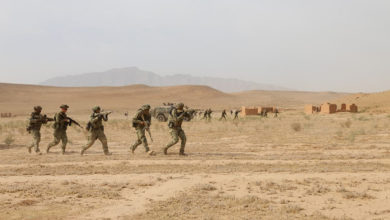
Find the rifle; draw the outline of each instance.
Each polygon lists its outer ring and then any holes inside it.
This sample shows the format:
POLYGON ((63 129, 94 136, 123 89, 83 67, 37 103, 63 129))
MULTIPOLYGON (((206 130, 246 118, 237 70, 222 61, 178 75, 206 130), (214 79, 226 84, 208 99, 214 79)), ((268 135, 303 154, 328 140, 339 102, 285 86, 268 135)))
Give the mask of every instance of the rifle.
POLYGON ((78 122, 69 117, 65 118, 69 120, 69 126, 73 125, 71 124, 76 124, 78 127, 83 128, 78 122))
POLYGON ((42 121, 44 123, 46 123, 50 121, 54 121, 54 118, 50 118, 46 116, 48 115, 44 115, 42 121))
POLYGON ((108 118, 108 114, 109 115, 113 112, 109 111, 107 112, 95 113, 96 117, 101 117, 106 120, 108 118))
POLYGON ((142 114, 142 119, 145 125, 145 128, 144 128, 148 133, 152 142, 153 142, 153 140, 149 125, 145 120, 143 115, 142 114))

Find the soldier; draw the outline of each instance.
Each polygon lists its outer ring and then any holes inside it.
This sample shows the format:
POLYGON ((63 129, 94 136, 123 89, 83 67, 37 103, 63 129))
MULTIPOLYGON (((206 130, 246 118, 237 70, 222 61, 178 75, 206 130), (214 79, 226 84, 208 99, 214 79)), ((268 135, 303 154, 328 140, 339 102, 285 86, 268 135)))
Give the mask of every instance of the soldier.
POLYGON ((224 119, 226 122, 227 118, 226 120, 226 114, 227 116, 226 110, 223 110, 222 115, 221 113, 221 118, 218 120, 220 120, 224 119))
POLYGON ((212 112, 211 108, 208 110, 207 117, 210 122, 212 116, 211 115, 213 111, 212 112))
POLYGON ((235 114, 234 120, 237 119, 238 119, 238 114, 242 111, 238 110, 235 110, 234 114, 235 114))
POLYGON ((28 148, 28 152, 31 153, 31 149, 34 147, 36 149, 34 149, 37 154, 41 155, 40 148, 39 150, 39 145, 41 138, 41 134, 40 132, 42 124, 46 124, 48 121, 52 121, 55 119, 48 118, 44 115, 41 114, 42 108, 41 106, 35 106, 34 108, 34 112, 31 113, 31 116, 29 122, 29 126, 27 127, 27 131, 32 134, 33 138, 33 142, 32 143, 28 148))
POLYGON ((207 121, 208 113, 208 109, 206 109, 203 114, 203 118, 201 119, 206 119, 207 121))
POLYGON ((140 144, 144 144, 143 145, 147 154, 153 155, 154 152, 149 149, 148 143, 145 135, 145 131, 151 124, 151 116, 149 110, 150 112, 150 105, 143 105, 137 112, 134 117, 133 120, 133 126, 136 130, 137 137, 137 141, 135 142, 131 148, 132 154, 140 144))
POLYGON ((65 151, 68 139, 67 140, 67 135, 66 131, 71 122, 69 118, 67 117, 66 113, 69 107, 69 106, 64 104, 60 106, 61 111, 60 112, 55 114, 54 119, 54 125, 53 123, 54 132, 53 134, 54 138, 53 142, 50 143, 47 147, 46 153, 49 153, 51 147, 58 145, 62 140, 62 147, 61 145, 62 150, 62 154, 65 154, 65 151))
POLYGON ((180 104, 177 104, 175 109, 171 112, 170 117, 169 115, 168 125, 172 139, 173 140, 169 143, 167 145, 163 150, 164 154, 167 155, 167 153, 168 149, 177 143, 178 143, 179 139, 181 140, 181 145, 179 155, 182 156, 186 156, 186 154, 184 153, 186 141, 186 136, 184 131, 181 126, 185 116, 186 116, 186 111, 184 111, 184 104, 182 103, 178 103, 180 104))
POLYGON ((87 129, 90 133, 89 136, 89 140, 87 144, 83 147, 80 154, 83 155, 85 151, 91 147, 98 138, 102 144, 103 150, 105 155, 111 155, 111 154, 108 149, 107 139, 105 134, 104 133, 103 119, 105 121, 109 120, 108 119, 108 115, 112 112, 102 113, 101 114, 101 109, 98 105, 92 109, 93 111, 92 115, 90 116, 90 120, 88 124, 87 129))

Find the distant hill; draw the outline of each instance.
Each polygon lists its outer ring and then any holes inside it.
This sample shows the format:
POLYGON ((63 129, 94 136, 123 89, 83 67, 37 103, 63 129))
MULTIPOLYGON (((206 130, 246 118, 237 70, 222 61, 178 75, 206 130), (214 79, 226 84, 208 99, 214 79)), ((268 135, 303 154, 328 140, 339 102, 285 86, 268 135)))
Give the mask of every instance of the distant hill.
POLYGON ((380 113, 389 113, 390 111, 390 91, 383 91, 385 92, 373 93, 368 94, 364 93, 354 94, 349 96, 343 97, 337 100, 337 104, 346 103, 346 104, 350 104, 354 103, 358 105, 359 109, 359 111, 366 111, 380 113))
POLYGON ((215 110, 230 109, 240 108, 242 106, 276 106, 282 108, 292 108, 303 109, 303 105, 309 103, 319 104, 330 100, 339 99, 347 94, 340 93, 320 92, 267 91, 250 91, 235 93, 225 93, 207 86, 191 86, 187 85, 179 86, 157 87, 152 87, 144 85, 135 85, 119 87, 58 87, 29 85, 9 84, 4 84, 0 83, 0 112, 10 112, 16 114, 28 114, 34 105, 42 105, 47 113, 51 114, 57 111, 61 104, 69 104, 71 114, 77 113, 86 114, 90 112, 92 107, 96 105, 100 105, 105 109, 113 110, 117 112, 131 111, 135 110, 144 104, 150 104, 152 107, 161 105, 165 102, 183 102, 187 105, 193 108, 211 108, 215 110))
POLYGON ((231 79, 210 77, 194 77, 196 76, 177 74, 178 75, 161 76, 152 72, 141 70, 136 67, 131 67, 127 68, 122 68, 114 69, 102 72, 87 73, 83 74, 51 78, 41 83, 43 85, 69 87, 85 87, 108 86, 122 86, 138 84, 142 84, 150 86, 165 86, 188 85, 203 85, 211 87, 224 92, 235 92, 249 90, 286 90, 286 88, 271 85, 252 82, 235 79, 231 79))

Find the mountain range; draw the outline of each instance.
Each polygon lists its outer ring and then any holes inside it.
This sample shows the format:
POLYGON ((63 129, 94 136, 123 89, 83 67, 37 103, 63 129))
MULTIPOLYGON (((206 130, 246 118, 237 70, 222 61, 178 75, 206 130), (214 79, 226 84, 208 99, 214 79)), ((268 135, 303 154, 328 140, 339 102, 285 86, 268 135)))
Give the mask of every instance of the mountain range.
POLYGON ((64 76, 52 78, 40 83, 42 85, 68 87, 86 87, 109 86, 122 86, 140 84, 151 86, 165 86, 188 85, 205 85, 224 92, 235 92, 251 90, 288 90, 285 88, 272 85, 246 81, 235 79, 211 77, 199 77, 181 74, 162 76, 152 72, 142 70, 136 67, 128 67, 126 68, 117 68, 106 71, 64 76))

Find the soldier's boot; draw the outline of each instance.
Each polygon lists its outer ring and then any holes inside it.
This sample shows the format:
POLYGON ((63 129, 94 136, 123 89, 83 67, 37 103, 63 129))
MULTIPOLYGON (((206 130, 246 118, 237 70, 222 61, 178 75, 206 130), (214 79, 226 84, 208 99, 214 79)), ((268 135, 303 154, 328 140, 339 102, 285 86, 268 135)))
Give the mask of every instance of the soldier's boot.
POLYGON ((65 155, 66 153, 66 152, 65 148, 62 148, 62 155, 65 155))
POLYGON ((184 149, 180 149, 179 156, 186 156, 188 155, 184 153, 184 149))
POLYGON ((46 150, 47 155, 50 151, 51 146, 49 145, 46 150))
POLYGON ((130 149, 132 153, 133 155, 136 149, 135 145, 133 145, 130 149))
POLYGON ((31 146, 26 148, 28 148, 28 153, 32 154, 31 153, 32 146, 31 148, 31 146))
POLYGON ((163 148, 163 151, 164 155, 168 155, 167 150, 168 152, 168 148, 164 147, 166 148, 163 148))
POLYGON ((156 154, 156 152, 152 150, 150 150, 146 153, 150 156, 155 156, 156 154))
POLYGON ((85 151, 85 149, 83 148, 80 153, 81 156, 83 156, 85 151))
POLYGON ((113 154, 107 150, 108 151, 104 151, 104 155, 109 156, 113 154))

